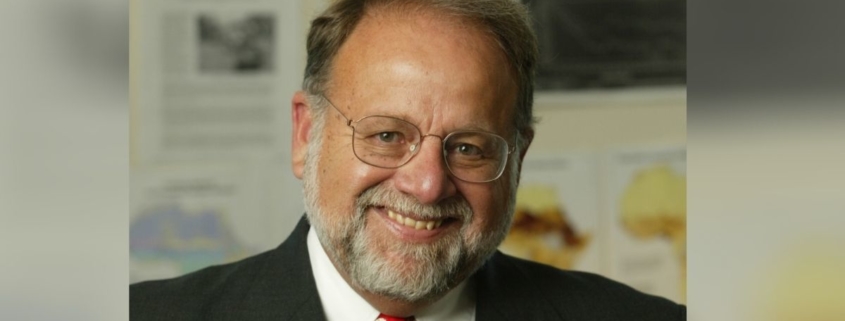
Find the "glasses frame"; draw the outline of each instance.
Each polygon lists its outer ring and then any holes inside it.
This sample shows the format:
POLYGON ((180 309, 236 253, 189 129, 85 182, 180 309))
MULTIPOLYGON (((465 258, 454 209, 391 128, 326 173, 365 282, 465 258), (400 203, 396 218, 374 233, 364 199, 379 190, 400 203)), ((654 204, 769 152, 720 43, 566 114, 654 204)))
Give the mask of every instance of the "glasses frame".
POLYGON ((420 135, 420 140, 419 144, 421 145, 425 137, 432 136, 440 138, 441 142, 441 154, 444 163, 448 169, 451 176, 463 181, 471 183, 486 183, 494 181, 501 177, 506 167, 511 154, 515 151, 516 147, 501 136, 496 134, 484 131, 462 130, 452 132, 443 137, 432 134, 422 134, 422 130, 416 125, 398 117, 383 115, 369 115, 362 117, 357 120, 353 120, 348 117, 338 108, 334 104, 329 98, 322 94, 320 96, 336 111, 346 120, 346 125, 353 130, 352 143, 353 154, 362 162, 368 165, 379 168, 390 169, 395 169, 403 166, 410 162, 418 153, 420 149, 418 148, 411 150, 411 156, 396 166, 390 166, 376 165, 366 161, 360 157, 355 149, 355 136, 356 128, 354 125, 365 119, 372 117, 383 117, 395 119, 409 124, 415 128, 420 135), (507 152, 497 173, 494 177, 488 180, 476 181, 464 179, 455 174, 447 159, 446 150, 446 142, 453 134, 462 134, 465 133, 481 133, 497 137, 503 141, 507 147, 507 152))

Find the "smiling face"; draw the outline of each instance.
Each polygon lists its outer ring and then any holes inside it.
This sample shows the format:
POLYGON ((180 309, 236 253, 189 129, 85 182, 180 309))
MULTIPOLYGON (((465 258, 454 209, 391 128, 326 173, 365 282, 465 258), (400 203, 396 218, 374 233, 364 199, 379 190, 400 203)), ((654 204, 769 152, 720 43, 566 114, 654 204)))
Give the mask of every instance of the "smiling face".
MULTIPOLYGON (((512 146, 516 132, 512 125, 517 87, 508 63, 495 41, 473 25, 430 12, 414 11, 414 15, 389 12, 369 13, 363 18, 338 52, 334 62, 329 89, 326 95, 340 111, 327 107, 323 128, 312 127, 315 116, 307 110, 305 95, 301 93, 294 97, 294 173, 303 180, 309 218, 334 265, 356 290, 410 302, 437 298, 475 271, 495 249, 504 237, 512 217, 516 170, 511 159, 501 178, 488 183, 469 183, 453 177, 443 159, 440 138, 459 130, 485 131, 505 137, 512 146), (352 143, 353 131, 340 113, 355 121, 370 115, 384 115, 403 119, 418 127, 425 136, 411 162, 395 169, 384 169, 365 164, 354 155, 352 143), (309 135, 309 130, 321 130, 309 135)), ((508 157, 521 157, 516 152, 508 157)))

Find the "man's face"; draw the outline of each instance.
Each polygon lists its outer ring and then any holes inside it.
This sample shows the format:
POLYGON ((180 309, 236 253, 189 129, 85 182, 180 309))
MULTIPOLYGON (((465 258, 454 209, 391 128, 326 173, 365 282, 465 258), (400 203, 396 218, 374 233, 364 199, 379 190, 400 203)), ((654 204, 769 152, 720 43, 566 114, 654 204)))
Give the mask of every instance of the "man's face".
MULTIPOLYGON (((512 214, 515 172, 511 161, 500 179, 487 183, 469 183, 453 177, 444 163, 440 137, 425 137, 411 162, 395 169, 378 168, 361 162, 353 153, 352 130, 339 112, 327 107, 321 145, 312 140, 303 171, 295 173, 304 180, 309 218, 330 258, 347 281, 360 290, 412 302, 437 297, 467 277, 492 253, 504 237, 512 214), (421 224, 409 227, 408 217, 421 224), (397 214, 404 218, 400 224, 397 214)), ((370 115, 386 115, 403 119, 419 127, 422 133, 444 137, 455 130, 479 130, 494 133, 514 144, 515 129, 511 126, 517 87, 504 56, 488 36, 470 25, 429 14, 412 16, 384 13, 365 16, 335 57, 331 86, 326 95, 343 114, 354 121, 370 115)), ((294 151, 309 147, 295 142, 294 151)), ((295 116, 294 127, 302 126, 295 116)), ((514 152, 508 157, 520 157, 514 152)))

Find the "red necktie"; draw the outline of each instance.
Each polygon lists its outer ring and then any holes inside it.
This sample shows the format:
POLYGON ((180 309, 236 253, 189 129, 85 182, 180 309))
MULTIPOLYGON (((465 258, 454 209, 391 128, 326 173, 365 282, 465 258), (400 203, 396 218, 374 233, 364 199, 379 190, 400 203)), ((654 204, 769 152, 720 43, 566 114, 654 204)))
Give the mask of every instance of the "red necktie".
POLYGON ((376 320, 377 321, 413 321, 414 317, 412 316, 407 318, 391 316, 381 313, 376 320))

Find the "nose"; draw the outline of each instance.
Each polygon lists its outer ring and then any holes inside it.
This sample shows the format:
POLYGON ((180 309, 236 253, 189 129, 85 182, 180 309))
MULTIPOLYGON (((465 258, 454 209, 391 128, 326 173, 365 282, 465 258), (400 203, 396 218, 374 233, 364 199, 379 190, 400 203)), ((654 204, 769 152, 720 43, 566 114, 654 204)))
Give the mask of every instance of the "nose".
POLYGON ((420 144, 420 149, 414 157, 405 165, 397 169, 394 175, 395 184, 397 189, 402 192, 415 197, 421 204, 435 204, 456 194, 457 189, 449 173, 449 169, 446 166, 442 150, 442 141, 435 136, 426 136, 420 144))

